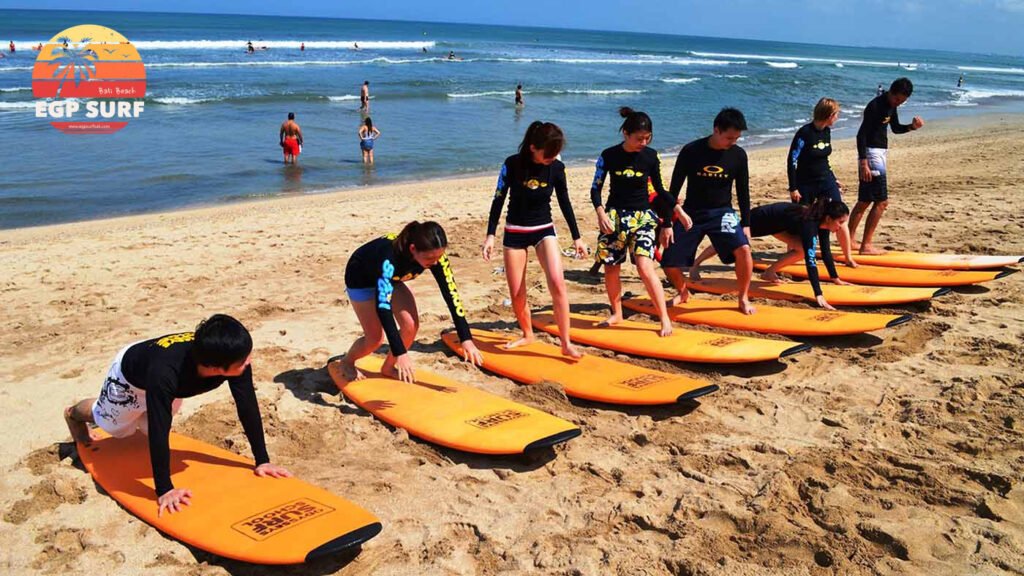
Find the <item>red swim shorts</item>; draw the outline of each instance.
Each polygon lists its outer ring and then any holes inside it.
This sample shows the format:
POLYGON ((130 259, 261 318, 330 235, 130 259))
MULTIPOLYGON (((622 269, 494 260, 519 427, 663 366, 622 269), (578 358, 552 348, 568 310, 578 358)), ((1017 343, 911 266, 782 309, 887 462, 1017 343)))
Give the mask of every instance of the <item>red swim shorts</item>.
POLYGON ((289 155, 298 156, 300 153, 300 147, 297 139, 293 137, 285 137, 283 144, 284 155, 289 155))

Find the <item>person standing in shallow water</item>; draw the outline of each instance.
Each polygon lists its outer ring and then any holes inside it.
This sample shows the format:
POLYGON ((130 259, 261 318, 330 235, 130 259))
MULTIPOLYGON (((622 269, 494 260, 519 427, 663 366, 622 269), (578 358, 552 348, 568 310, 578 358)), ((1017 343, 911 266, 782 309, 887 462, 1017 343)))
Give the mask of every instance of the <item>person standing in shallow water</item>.
POLYGON ((367 117, 358 131, 358 135, 360 142, 360 147, 362 155, 363 164, 374 164, 374 142, 381 134, 380 130, 375 127, 370 117, 367 117))
POLYGON ((552 299, 555 318, 559 328, 562 355, 579 359, 583 354, 572 345, 570 335, 570 312, 561 260, 561 254, 551 214, 551 197, 553 192, 572 235, 574 255, 579 259, 586 255, 586 247, 580 236, 568 192, 564 164, 556 159, 565 144, 562 130, 555 124, 535 121, 528 127, 517 154, 508 157, 502 165, 490 211, 483 255, 484 261, 490 261, 494 248, 496 230, 506 196, 510 198, 503 239, 503 252, 505 271, 513 308, 524 337, 505 346, 513 348, 535 342, 527 298, 526 270, 529 256, 528 249, 533 247, 543 270, 552 299))
POLYGON ((370 110, 370 103, 369 84, 368 80, 363 83, 361 88, 360 95, 360 112, 364 114, 369 114, 370 110))
POLYGON ((522 90, 522 85, 520 84, 516 86, 515 95, 515 105, 518 109, 524 106, 522 90))
POLYGON ((301 129, 295 121, 295 114, 290 112, 287 119, 281 126, 279 133, 279 139, 284 155, 284 164, 297 164, 297 158, 301 152, 303 140, 301 129))

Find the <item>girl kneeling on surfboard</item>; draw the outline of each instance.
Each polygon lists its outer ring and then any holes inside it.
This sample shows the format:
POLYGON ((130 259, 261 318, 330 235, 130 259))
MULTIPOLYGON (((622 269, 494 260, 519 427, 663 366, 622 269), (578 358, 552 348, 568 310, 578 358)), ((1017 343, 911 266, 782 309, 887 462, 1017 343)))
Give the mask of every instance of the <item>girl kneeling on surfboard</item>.
POLYGON ((238 320, 224 314, 216 314, 199 324, 195 331, 168 335, 132 344, 121 350, 112 364, 98 398, 85 399, 66 409, 64 417, 74 440, 87 447, 94 438, 87 425, 94 424, 115 438, 129 437, 138 432, 148 435, 150 457, 160 516, 165 510, 173 514, 189 504, 193 493, 187 488, 175 488, 171 480, 171 463, 169 437, 173 415, 177 412, 183 399, 211 391, 227 381, 241 422, 257 465, 254 470, 257 476, 278 478, 292 476, 285 468, 270 463, 266 448, 261 416, 254 389, 250 359, 253 345, 250 334, 238 320))
POLYGON ((387 337, 390 351, 381 369, 381 374, 414 383, 414 367, 408 352, 419 328, 419 315, 413 292, 405 283, 429 269, 436 281, 452 316, 467 361, 479 366, 484 359, 473 341, 448 257, 445 253, 448 243, 444 229, 438 223, 413 221, 406 225, 398 235, 390 234, 368 242, 354 251, 346 266, 345 275, 346 291, 363 330, 364 334, 354 342, 340 364, 344 381, 360 380, 366 377, 354 366, 357 360, 374 352, 387 337))
POLYGON ((534 248, 546 278, 560 335, 562 355, 578 359, 582 354, 571 343, 569 332, 569 307, 560 255, 560 251, 551 214, 551 196, 554 192, 573 239, 574 254, 578 259, 586 255, 586 247, 581 238, 568 194, 564 164, 556 158, 563 148, 565 135, 556 124, 535 121, 528 128, 517 154, 508 157, 502 166, 489 216, 486 241, 483 246, 483 259, 490 261, 494 248, 496 230, 506 196, 510 198, 503 241, 504 266, 513 308, 524 337, 505 346, 510 349, 535 341, 527 299, 526 270, 529 246, 534 248))
MULTIPOLYGON (((789 251, 763 273, 762 278, 768 282, 781 283, 777 271, 803 259, 818 305, 825 309, 834 310, 822 293, 817 265, 817 253, 819 249, 830 278, 836 285, 847 285, 837 273, 830 247, 830 233, 837 233, 846 226, 850 211, 846 204, 826 197, 818 197, 810 206, 783 202, 757 207, 751 211, 751 237, 758 237, 771 235, 786 243, 789 251)), ((716 254, 714 247, 709 245, 699 256, 691 269, 691 277, 695 280, 699 278, 699 267, 701 263, 716 254)))

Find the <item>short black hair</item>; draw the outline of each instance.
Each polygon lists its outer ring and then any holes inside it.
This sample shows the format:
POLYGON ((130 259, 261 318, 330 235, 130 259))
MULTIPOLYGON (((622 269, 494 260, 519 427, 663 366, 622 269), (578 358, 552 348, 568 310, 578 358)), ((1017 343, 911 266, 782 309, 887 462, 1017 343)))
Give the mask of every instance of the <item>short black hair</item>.
POLYGON ((198 365, 228 369, 233 365, 245 360, 252 351, 253 345, 251 336, 247 329, 236 319, 224 314, 215 314, 198 324, 194 335, 193 358, 198 365))
POLYGON ((369 81, 367 80, 365 80, 364 83, 364 85, 369 85, 369 81))
POLYGON ((717 115, 714 120, 713 126, 721 131, 726 131, 732 129, 743 131, 748 129, 745 118, 742 112, 736 108, 726 107, 721 110, 717 115))
POLYGON ((889 89, 890 93, 903 95, 909 98, 912 94, 913 90, 913 85, 910 79, 902 77, 893 81, 889 89))
POLYGON ((294 112, 289 112, 288 115, 288 119, 290 120, 294 120, 295 116, 294 112))

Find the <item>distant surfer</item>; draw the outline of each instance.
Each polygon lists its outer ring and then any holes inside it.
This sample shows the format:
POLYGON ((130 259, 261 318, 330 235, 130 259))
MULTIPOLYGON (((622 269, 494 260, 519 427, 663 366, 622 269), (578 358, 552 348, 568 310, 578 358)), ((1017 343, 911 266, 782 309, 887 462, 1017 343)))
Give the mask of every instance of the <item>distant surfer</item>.
POLYGON ((251 41, 247 41, 247 52, 252 55, 255 51, 255 49, 251 41))
POLYGON ((521 108, 524 106, 522 90, 522 85, 518 84, 515 91, 515 107, 521 108))
POLYGON ((285 468, 271 463, 267 452, 260 410, 254 389, 251 364, 252 342, 250 334, 240 322, 227 315, 215 314, 199 324, 195 331, 169 335, 142 341, 123 348, 114 359, 98 397, 81 400, 65 410, 64 417, 74 440, 86 446, 95 440, 88 426, 92 423, 115 438, 125 438, 140 432, 148 436, 149 452, 158 505, 158 517, 164 512, 174 513, 191 504, 192 491, 187 488, 175 488, 171 480, 171 453, 169 441, 172 420, 184 399, 214 390, 227 381, 240 420, 256 464, 254 471, 257 476, 279 478, 292 476, 285 468))
POLYGON ((9 43, 9 49, 10 53, 14 54, 16 51, 15 43, 14 43, 12 39, 9 43))
POLYGON ((370 104, 369 81, 365 80, 361 87, 360 94, 360 111, 364 114, 368 114, 370 110, 370 104))
POLYGON ((863 215, 870 207, 859 252, 866 255, 881 254, 885 251, 873 247, 873 236, 888 205, 887 173, 888 131, 891 127, 893 134, 902 134, 921 128, 924 123, 920 117, 915 116, 910 124, 899 124, 898 107, 907 101, 913 92, 912 82, 904 77, 893 81, 888 91, 878 96, 866 105, 856 139, 858 153, 859 191, 858 200, 851 213, 849 228, 851 236, 855 236, 857 228, 863 215))
POLYGON ((354 50, 358 51, 361 50, 357 42, 354 42, 354 50))
POLYGON ((963 74, 960 74, 960 75, 957 82, 957 88, 961 88, 963 85, 964 78, 963 74))
POLYGON ((295 121, 295 114, 289 111, 288 118, 281 126, 279 132, 279 143, 283 150, 285 164, 296 164, 297 158, 301 153, 303 141, 303 137, 300 127, 295 121))
POLYGON ((380 130, 374 126, 371 118, 366 117, 363 123, 358 130, 358 135, 360 142, 360 147, 363 163, 372 165, 374 162, 374 141, 381 136, 380 130))
POLYGON ((655 253, 659 231, 659 215, 666 222, 671 220, 673 211, 685 216, 663 186, 660 169, 660 160, 656 151, 648 146, 653 134, 653 123, 648 114, 623 106, 618 112, 624 120, 620 127, 622 142, 604 150, 597 160, 590 195, 596 214, 600 231, 595 259, 605 265, 605 286, 612 312, 605 322, 611 326, 623 320, 622 307, 621 266, 630 255, 647 291, 648 295, 657 308, 661 324, 659 336, 669 336, 673 330, 665 305, 663 289, 654 264, 655 253), (648 194, 649 180, 653 186, 660 203, 651 204, 648 194), (602 205, 602 189, 608 179, 610 191, 606 204, 602 205), (660 209, 664 213, 656 214, 655 209, 660 209))
MULTIPOLYGON (((823 196, 809 205, 804 205, 782 202, 759 207, 752 209, 750 219, 751 237, 773 236, 787 244, 788 252, 766 270, 762 275, 763 280, 777 284, 782 282, 778 275, 778 271, 803 259, 806 267, 807 274, 819 306, 829 310, 835 310, 823 296, 817 264, 817 250, 821 250, 821 258, 833 283, 839 285, 849 284, 840 278, 835 266, 830 247, 830 234, 845 227, 849 213, 848 205, 823 196)), ((696 259, 690 271, 690 278, 695 281, 700 280, 699 265, 716 254, 714 245, 707 247, 696 259)))
POLYGON ((503 239, 503 254, 505 274, 514 312, 524 336, 505 347, 514 348, 535 341, 527 298, 526 271, 530 247, 534 249, 546 278, 546 283, 552 299, 554 315, 559 328, 562 355, 572 358, 581 358, 582 352, 572 345, 570 335, 570 311, 561 259, 561 253, 551 214, 551 197, 554 192, 573 239, 573 254, 579 259, 587 255, 587 249, 581 238, 569 196, 564 164, 556 159, 564 144, 564 134, 556 124, 534 121, 528 128, 516 154, 508 157, 502 166, 490 210, 485 241, 482 249, 484 261, 490 261, 494 249, 496 229, 507 196, 509 200, 503 239))
POLYGON ((880 83, 879 83, 876 90, 876 96, 879 96, 884 93, 884 89, 882 84, 880 83))
POLYGON ((670 197, 676 205, 681 204, 686 219, 672 223, 671 242, 662 255, 661 265, 670 281, 678 292, 672 303, 686 302, 688 295, 685 277, 681 270, 694 264, 697 249, 705 236, 709 237, 723 264, 735 264, 735 272, 738 284, 738 309, 745 314, 752 314, 756 311, 748 299, 753 262, 749 244, 750 210, 749 175, 747 154, 737 143, 747 126, 743 112, 734 108, 723 108, 713 121, 712 135, 687 143, 678 154, 669 189, 670 197), (739 213, 732 207, 733 187, 734 182, 739 213), (680 195, 685 182, 686 188, 685 195, 680 195))
POLYGON ((386 339, 390 349, 381 369, 382 375, 411 383, 415 381, 414 364, 407 350, 415 340, 419 325, 419 312, 413 292, 404 284, 428 270, 433 275, 454 322, 466 359, 479 367, 484 360, 472 339, 463 302, 457 290, 455 279, 446 251, 448 242, 444 229, 438 223, 412 221, 398 234, 385 235, 362 245, 353 252, 345 268, 346 293, 364 333, 353 343, 340 363, 341 377, 345 382, 366 378, 356 367, 356 360, 375 352, 386 339))
POLYGON ((303 41, 300 45, 300 51, 304 51, 305 49, 305 45, 303 41))

